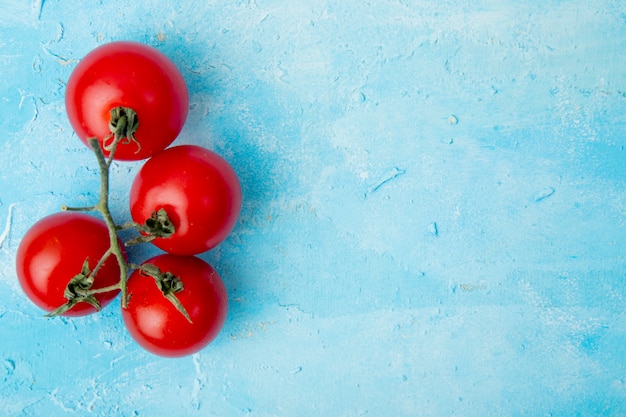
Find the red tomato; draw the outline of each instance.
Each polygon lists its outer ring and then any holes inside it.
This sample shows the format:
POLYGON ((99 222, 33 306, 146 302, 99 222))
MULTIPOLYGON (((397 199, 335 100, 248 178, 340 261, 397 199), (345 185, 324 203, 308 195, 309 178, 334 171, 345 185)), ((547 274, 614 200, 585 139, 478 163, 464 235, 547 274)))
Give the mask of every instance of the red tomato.
POLYGON ((154 278, 137 270, 132 273, 127 283, 129 300, 127 308, 122 308, 122 317, 131 336, 146 350, 157 355, 168 357, 178 357, 192 354, 200 350, 215 339, 225 323, 228 306, 227 292, 219 275, 209 264, 199 258, 191 256, 184 257, 168 254, 163 254, 148 260, 142 265, 151 264, 157 267, 163 272, 169 272, 180 279, 184 288, 175 295, 189 315, 191 323, 158 288, 154 278))
POLYGON ((175 229, 174 234, 168 237, 155 238, 152 242, 159 248, 167 252, 180 255, 191 255, 201 253, 213 248, 225 239, 234 227, 242 207, 242 195, 238 178, 232 167, 222 157, 207 149, 193 145, 182 145, 167 149, 148 160, 138 173, 132 185, 130 195, 130 209, 132 218, 136 223, 144 224, 156 210, 164 209, 175 229))
MULTIPOLYGON (((110 240, 106 224, 101 220, 88 214, 75 212, 61 212, 45 217, 33 225, 24 236, 18 248, 16 258, 16 270, 19 283, 30 300, 43 309, 50 312, 69 301, 64 297, 64 292, 70 280, 81 272, 85 260, 89 258, 89 267, 92 271, 110 246, 110 240)), ((120 269, 115 256, 111 255, 104 263, 96 275, 91 289, 107 287, 118 283, 120 279, 120 269)), ((80 302, 62 315, 67 316, 82 316, 96 312, 96 308, 85 302, 80 302)), ((110 303, 120 291, 113 291, 94 295, 102 307, 110 303)))
POLYGON ((118 160, 139 160, 144 159, 160 151, 172 143, 182 129, 188 113, 189 101, 188 91, 183 77, 175 65, 163 54, 155 48, 135 42, 120 41, 106 44, 96 48, 86 55, 77 65, 69 78, 66 90, 66 109, 70 123, 81 140, 87 144, 88 138, 97 137, 106 157, 110 153, 103 144, 111 144, 110 132, 111 110, 119 107, 130 108, 135 111, 138 124, 135 135, 136 142, 131 140, 122 140, 113 157, 118 160))

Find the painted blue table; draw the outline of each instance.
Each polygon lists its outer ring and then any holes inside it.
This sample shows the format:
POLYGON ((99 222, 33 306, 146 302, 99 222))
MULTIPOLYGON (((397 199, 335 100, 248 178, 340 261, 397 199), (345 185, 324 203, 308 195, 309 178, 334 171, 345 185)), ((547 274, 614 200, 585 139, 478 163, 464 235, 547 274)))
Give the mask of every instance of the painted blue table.
MULTIPOLYGON (((450 416, 569 416, 626 415, 626 301, 624 248, 626 244, 626 3, 615 1, 396 0, 299 2, 272 0, 114 2, 1 0, 0 11, 0 408, 6 416, 450 416), (77 61, 97 45, 122 38, 157 46, 180 67, 191 92, 190 116, 177 144, 195 143, 224 155, 240 175, 244 193, 243 214, 230 239, 203 257, 223 275, 230 297, 230 314, 219 338, 197 355, 177 360, 157 358, 138 347, 122 327, 118 300, 98 315, 77 319, 47 319, 25 298, 16 281, 13 262, 20 239, 33 222, 65 205, 83 205, 96 200, 99 180, 94 157, 72 132, 64 112, 64 84, 77 61)), ((128 220, 128 188, 141 163, 114 164, 111 207, 117 220, 128 220)))

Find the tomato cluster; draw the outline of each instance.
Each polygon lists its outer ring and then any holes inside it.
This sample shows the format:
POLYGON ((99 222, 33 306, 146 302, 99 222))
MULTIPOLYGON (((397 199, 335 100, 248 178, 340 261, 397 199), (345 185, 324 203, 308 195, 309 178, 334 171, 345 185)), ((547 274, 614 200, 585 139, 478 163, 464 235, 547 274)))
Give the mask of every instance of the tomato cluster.
POLYGON ((228 306, 227 294, 223 281, 213 267, 196 255, 214 248, 228 236, 234 227, 242 206, 241 187, 236 173, 226 160, 208 149, 194 145, 170 146, 183 128, 189 107, 189 95, 185 81, 176 66, 163 54, 154 48, 138 43, 121 41, 106 44, 94 49, 79 62, 68 80, 66 92, 66 109, 70 123, 79 138, 95 152, 103 181, 98 203, 92 207, 69 208, 41 219, 28 230, 20 243, 16 258, 17 277, 28 298, 51 315, 80 316, 99 311, 121 293, 122 318, 131 336, 148 351, 163 356, 182 356, 197 352, 214 339, 224 325, 228 306), (108 185, 109 167, 113 161, 138 161, 146 159, 133 182, 129 194, 129 210, 133 221, 123 225, 115 225, 108 207, 108 185), (149 241, 165 253, 137 265, 129 262, 126 246, 149 241), (130 226, 137 230, 137 237, 125 243, 121 242, 117 231, 130 226), (86 212, 99 212, 99 217, 86 212))

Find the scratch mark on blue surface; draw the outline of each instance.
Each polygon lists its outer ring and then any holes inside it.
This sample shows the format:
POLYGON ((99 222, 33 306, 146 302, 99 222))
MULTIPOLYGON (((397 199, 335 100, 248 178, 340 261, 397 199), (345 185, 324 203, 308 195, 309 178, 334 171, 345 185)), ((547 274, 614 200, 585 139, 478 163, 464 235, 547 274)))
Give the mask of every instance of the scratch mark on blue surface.
POLYGON ((42 15, 43 7, 45 0, 33 0, 31 7, 37 14, 37 19, 40 20, 42 15))
POLYGON ((53 403, 55 405, 60 409, 64 411, 65 412, 73 412, 77 411, 70 407, 66 406, 62 400, 58 397, 58 394, 59 388, 56 388, 49 393, 49 397, 53 403))
POLYGON ((32 68, 35 73, 41 73, 42 67, 42 60, 40 55, 38 54, 36 54, 33 60, 32 68))
POLYGON ((407 171, 395 167, 389 171, 382 176, 380 178, 376 183, 369 188, 368 194, 372 193, 378 190, 382 186, 388 182, 405 173, 407 171))
POLYGON ((547 187, 537 192, 534 196, 534 201, 537 202, 543 201, 551 196, 555 193, 555 189, 551 187, 547 187))
POLYGON ((18 87, 18 91, 20 95, 20 101, 18 105, 18 110, 21 110, 23 106, 26 99, 28 98, 32 98, 33 96, 25 91, 19 88, 18 87))
POLYGON ((61 23, 59 23, 59 31, 56 37, 55 38, 55 42, 57 43, 61 41, 63 39, 65 30, 64 25, 61 23))
POLYGON ((5 225, 5 229, 4 230, 0 236, 0 247, 1 249, 5 241, 8 237, 9 236, 12 222, 12 215, 15 204, 11 204, 8 209, 8 213, 5 225))
POLYGON ((22 110, 24 104, 27 99, 31 101, 32 102, 33 110, 33 116, 29 122, 33 122, 37 119, 39 112, 37 101, 34 96, 21 89, 18 88, 18 91, 21 97, 18 106, 18 110, 22 110))
POLYGON ((200 359, 198 354, 193 354, 193 362, 196 372, 196 376, 192 393, 192 405, 195 410, 199 410, 201 406, 200 393, 205 385, 203 381, 206 379, 206 374, 202 371, 201 366, 200 359))
POLYGON ((14 360, 10 359, 5 359, 4 362, 4 366, 6 373, 6 377, 5 375, 4 382, 5 382, 12 376, 16 368, 16 365, 14 360))
POLYGON ((64 57, 57 54, 53 52, 48 48, 47 48, 44 44, 43 49, 46 53, 54 58, 56 58, 59 63, 63 65, 67 65, 78 61, 77 59, 73 59, 64 57))

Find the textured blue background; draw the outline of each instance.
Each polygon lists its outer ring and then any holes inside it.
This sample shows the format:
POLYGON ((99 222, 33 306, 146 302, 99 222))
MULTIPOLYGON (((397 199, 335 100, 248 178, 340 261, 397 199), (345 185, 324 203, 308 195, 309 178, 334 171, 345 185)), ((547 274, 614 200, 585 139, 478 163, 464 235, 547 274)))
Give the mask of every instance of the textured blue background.
MULTIPOLYGON (((190 416, 557 416, 626 415, 626 299, 624 249, 626 242, 626 2, 615 0, 455 0, 334 0, 303 2, 282 0, 136 1, 0 0, 0 409, 5 416, 190 416), (97 198, 98 178, 94 157, 72 133, 64 111, 64 84, 77 61, 98 44, 123 38, 157 46, 179 66, 191 90, 189 121, 176 143, 195 143, 211 148, 231 162, 241 177, 245 200, 241 219, 229 241, 203 256, 222 273, 232 304, 226 326, 217 340, 199 354, 179 360, 161 359, 141 350, 124 331, 117 301, 100 315, 73 320, 43 318, 18 288, 13 265, 19 241, 32 222, 64 205, 88 204, 97 198)), ((127 219, 127 191, 140 163, 119 163, 113 168, 112 209, 119 222, 127 219)), ((150 254, 148 247, 132 255, 138 258, 150 254)))

